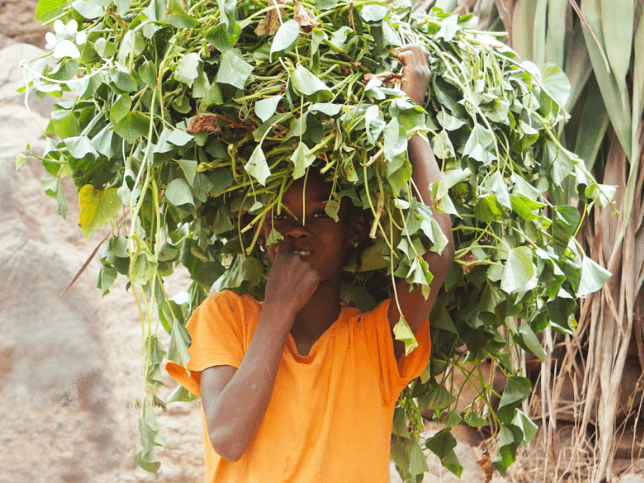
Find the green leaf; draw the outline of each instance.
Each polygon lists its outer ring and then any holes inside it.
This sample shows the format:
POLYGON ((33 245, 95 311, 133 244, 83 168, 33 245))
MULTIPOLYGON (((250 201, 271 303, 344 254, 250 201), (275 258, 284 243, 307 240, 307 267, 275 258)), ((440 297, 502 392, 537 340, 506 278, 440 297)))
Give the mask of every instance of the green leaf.
POLYGON ((266 180, 270 175, 271 173, 264 154, 260 144, 258 144, 254 150, 249 160, 244 167, 246 172, 258 180, 260 184, 265 185, 266 180))
POLYGON ((178 159, 177 162, 181 168, 186 179, 191 188, 194 184, 195 177, 197 174, 197 170, 198 164, 196 160, 178 159))
POLYGON ((366 110, 364 120, 365 118, 365 127, 368 141, 373 145, 375 145, 386 124, 384 120, 384 116, 377 105, 372 105, 366 110))
POLYGON ((180 365, 185 367, 190 360, 190 356, 188 352, 188 348, 190 344, 190 336, 186 328, 182 324, 175 320, 173 323, 171 335, 168 350, 168 359, 175 362, 180 365))
POLYGON ((215 77, 215 82, 231 85, 240 89, 244 88, 246 82, 253 70, 253 66, 247 63, 240 54, 238 49, 229 49, 222 53, 221 55, 219 68, 215 77))
POLYGON ((219 7, 221 19, 226 26, 230 29, 235 25, 235 13, 237 4, 237 0, 216 0, 219 7))
POLYGON ((255 112, 262 122, 266 122, 275 112, 280 101, 284 97, 281 95, 266 98, 256 102, 255 107, 255 112))
POLYGON ((500 285, 501 289, 507 293, 515 293, 523 291, 525 287, 532 279, 535 275, 535 268, 533 262, 533 251, 528 247, 523 246, 511 249, 504 267, 500 285))
POLYGON ((499 419, 507 424, 510 424, 514 417, 516 407, 523 401, 528 398, 531 392, 532 388, 530 380, 524 377, 516 376, 509 376, 506 383, 497 412, 499 419))
POLYGON ((73 8, 85 18, 90 19, 102 17, 104 12, 104 7, 95 3, 83 0, 76 0, 71 4, 73 8))
POLYGON ((293 178, 297 179, 303 176, 306 172, 306 170, 316 159, 314 155, 309 154, 310 150, 303 142, 300 142, 290 158, 293 163, 295 167, 293 174, 293 178))
POLYGON ((94 44, 94 50, 103 58, 111 58, 116 52, 116 48, 114 44, 106 39, 102 37, 96 40, 94 44))
POLYGON ((580 221, 580 215, 578 209, 573 206, 564 205, 555 207, 553 214, 553 219, 552 234, 556 241, 563 246, 567 246, 569 241, 576 231, 580 221))
POLYGON ((25 163, 27 159, 25 155, 21 153, 16 158, 15 165, 15 169, 17 170, 25 163))
POLYGON ((46 194, 50 196, 55 198, 57 202, 56 212, 60 215, 65 219, 68 212, 67 204, 63 193, 62 186, 60 179, 52 177, 43 178, 41 182, 46 194))
POLYGON ((313 103, 308 109, 309 112, 314 113, 319 112, 324 114, 328 116, 335 116, 341 111, 342 107, 341 105, 330 103, 313 103))
POLYGON ((84 158, 90 155, 93 157, 98 157, 98 152, 94 148, 86 136, 79 136, 77 137, 69 137, 64 140, 65 145, 68 149, 68 152, 74 157, 80 159, 84 158))
MULTIPOLYGON (((131 280, 138 283, 145 284, 149 283, 156 272, 158 265, 158 261, 151 251, 147 244, 143 242, 139 246, 137 252, 131 256, 131 280)), ((148 366, 149 372, 148 379, 155 379, 154 387, 160 387, 162 384, 162 378, 157 367, 156 371, 151 365, 148 366), (155 374, 154 378, 149 375, 153 373, 155 374)))
POLYGON ((418 444, 419 443, 412 442, 411 450, 410 455, 410 460, 409 471, 412 476, 425 474, 424 473, 430 469, 429 468, 427 462, 427 458, 418 444))
POLYGON ((407 151, 407 138, 405 129, 400 126, 397 118, 393 117, 384 129, 384 152, 385 158, 389 161, 393 160, 393 158, 407 151))
MULTIPOLYGON (((602 26, 602 10, 600 0, 581 0, 581 10, 587 22, 583 24, 583 29, 594 72, 596 78, 613 127, 628 158, 631 159, 631 143, 632 139, 631 111, 628 105, 622 97, 622 92, 618 83, 611 70, 608 58, 606 45, 604 39, 605 33, 602 26), (592 29, 593 35, 587 30, 586 24, 592 29)), ((625 46, 618 46, 622 50, 625 46)), ((615 48, 612 44, 611 39, 611 48, 615 48)), ((628 0, 629 4, 633 0, 628 0)))
POLYGON ((510 199, 504 179, 500 171, 494 171, 494 173, 485 181, 485 185, 488 190, 495 195, 496 200, 502 205, 509 209, 513 208, 512 207, 510 199))
POLYGON ((530 352, 539 358, 543 363, 547 355, 546 351, 543 348, 537 337, 531 327, 527 324, 521 324, 518 329, 518 334, 521 338, 523 343, 522 345, 530 352))
POLYGON ((334 46, 339 49, 344 49, 349 33, 353 31, 350 27, 344 26, 334 31, 329 41, 334 46))
POLYGON ((448 114, 442 109, 437 115, 437 119, 439 123, 444 129, 448 131, 452 131, 456 130, 460 128, 466 124, 463 120, 452 116, 448 114))
POLYGON ((114 131, 115 132, 129 143, 132 144, 139 139, 139 138, 148 134, 150 119, 145 115, 138 112, 128 112, 121 122, 113 125, 114 131))
POLYGON ((426 391, 419 398, 419 405, 421 409, 428 409, 438 411, 447 408, 457 400, 442 384, 438 384, 436 381, 432 381, 426 391))
POLYGON ((493 154, 488 153, 487 148, 493 145, 495 139, 493 133, 480 124, 477 124, 472 131, 467 141, 463 150, 463 155, 471 157, 488 165, 494 158, 493 154))
POLYGON ((122 15, 126 14, 130 9, 133 0, 115 0, 115 3, 117 7, 118 12, 122 15))
POLYGON ((523 432, 524 438, 524 442, 528 443, 535 437, 538 430, 538 426, 524 413, 521 410, 517 409, 515 418, 512 423, 518 427, 523 432))
POLYGON ((464 419, 465 423, 471 427, 484 427, 490 425, 488 420, 473 412, 465 413, 464 419))
POLYGON ((463 422, 463 418, 459 415, 461 414, 456 410, 450 410, 447 414, 441 421, 448 429, 453 427, 463 422))
POLYGON ((174 73, 174 78, 178 81, 192 87, 194 80, 199 76, 199 66, 202 61, 200 55, 197 53, 193 52, 186 55, 179 60, 177 64, 177 67, 174 73))
POLYGON ((565 74, 560 67, 555 64, 547 63, 542 69, 542 83, 550 96, 562 107, 565 107, 571 92, 571 87, 570 82, 565 74))
POLYGON ((611 276, 613 274, 595 262, 590 257, 586 256, 583 260, 579 279, 579 283, 575 295, 579 298, 584 298, 588 295, 601 289, 611 276))
POLYGON ((278 231, 273 228, 272 228, 268 238, 267 237, 266 243, 266 247, 268 247, 276 243, 281 240, 284 240, 284 238, 278 231))
POLYGON ((305 96, 310 96, 321 91, 331 93, 330 89, 324 83, 308 70, 299 64, 291 76, 291 83, 295 90, 305 96))
POLYGON ((198 399, 195 395, 191 393, 182 386, 178 384, 175 389, 168 395, 166 399, 166 403, 175 402, 189 402, 198 399))
POLYGON ((67 0, 39 0, 37 4, 34 16, 34 20, 42 22, 46 22, 56 17, 62 13, 64 8, 68 4, 67 0))
POLYGON ((440 458, 441 462, 444 466, 458 477, 460 478, 463 468, 454 450, 457 444, 456 439, 451 435, 447 429, 444 429, 426 441, 425 446, 433 452, 440 458))
POLYGON ((96 287, 100 289, 104 297, 108 292, 109 294, 109 289, 113 284, 116 279, 118 274, 117 270, 113 267, 109 266, 102 266, 99 272, 98 279, 97 277, 96 287))
POLYGON ((144 82, 152 89, 156 87, 158 79, 157 76, 157 68, 155 63, 149 60, 142 64, 138 71, 139 75, 144 82))
POLYGON ((188 204, 194 205, 194 200, 191 189, 187 181, 182 178, 178 178, 171 181, 167 186, 165 192, 165 197, 171 205, 178 206, 188 204))
POLYGON ((359 13, 365 22, 379 22, 383 20, 387 14, 388 10, 386 6, 382 5, 372 4, 366 4, 359 13))
POLYGON ((501 475, 505 476, 507 468, 516 460, 516 452, 524 437, 522 430, 515 425, 507 423, 506 425, 501 425, 498 438, 498 446, 497 457, 494 461, 494 468, 501 473, 501 475))
POLYGON ((325 207, 325 213, 330 217, 334 219, 334 221, 338 222, 339 220, 338 214, 341 207, 341 204, 333 200, 330 200, 326 202, 325 207))
POLYGON ((404 341, 405 346, 405 352, 407 355, 413 351, 418 345, 414 335, 411 329, 402 315, 401 316, 397 324, 394 326, 393 331, 396 340, 404 341))
POLYGON ((271 62, 273 59, 273 54, 282 52, 288 50, 293 47, 299 36, 299 25, 297 21, 292 19, 281 24, 273 39, 271 45, 270 54, 271 62))
POLYGON ((436 135, 432 137, 431 143, 432 149, 436 157, 442 159, 446 159, 455 156, 454 148, 450 139, 446 131, 442 130, 436 135))
POLYGON ((174 27, 181 29, 191 29, 196 27, 200 25, 199 21, 183 12, 184 13, 174 13, 169 16, 164 20, 174 27))
POLYGON ((81 231, 86 238, 89 238, 92 232, 115 218, 123 203, 117 193, 117 188, 111 188, 104 190, 98 190, 89 184, 82 187, 79 192, 79 203, 80 207, 79 224, 81 231))
POLYGON ((232 30, 227 27, 225 23, 221 23, 216 26, 208 30, 205 35, 206 40, 221 52, 232 49, 239 39, 241 32, 241 27, 236 23, 232 25, 232 30))
POLYGON ((612 68, 612 72, 621 93, 623 103, 628 95, 628 89, 626 83, 626 79, 631 63, 631 55, 633 42, 634 38, 633 31, 636 7, 636 0, 621 0, 610 5, 603 4, 601 10, 601 20, 606 52, 609 52, 608 59, 612 68))
POLYGON ((109 119, 112 124, 117 124, 123 120, 127 115, 130 111, 132 102, 130 96, 125 94, 119 96, 110 109, 109 119))

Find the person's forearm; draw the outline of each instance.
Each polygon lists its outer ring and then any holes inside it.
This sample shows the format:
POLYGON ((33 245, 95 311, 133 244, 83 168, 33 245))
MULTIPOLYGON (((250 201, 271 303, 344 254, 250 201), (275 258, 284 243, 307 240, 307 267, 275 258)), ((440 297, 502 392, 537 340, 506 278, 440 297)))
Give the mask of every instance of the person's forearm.
POLYGON ((431 207, 433 215, 438 224, 449 241, 444 251, 439 255, 428 250, 423 258, 432 266, 438 264, 451 265, 453 258, 454 245, 451 227, 451 222, 449 214, 436 211, 432 202, 431 185, 441 179, 441 172, 426 136, 416 135, 409 140, 408 149, 409 158, 413 168, 412 175, 412 179, 418 191, 419 201, 431 207))
POLYGON ((215 406, 207 419, 210 423, 208 429, 213 448, 223 457, 228 460, 235 460, 240 458, 263 418, 271 397, 278 368, 294 315, 289 310, 265 305, 249 347, 237 371, 221 393, 215 406))

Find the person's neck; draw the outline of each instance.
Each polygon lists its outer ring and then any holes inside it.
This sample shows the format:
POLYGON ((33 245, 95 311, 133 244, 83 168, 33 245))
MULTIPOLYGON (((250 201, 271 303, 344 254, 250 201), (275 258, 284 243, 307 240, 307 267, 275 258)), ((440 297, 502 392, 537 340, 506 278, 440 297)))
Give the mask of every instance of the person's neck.
POLYGON ((308 302, 298 313, 291 329, 291 333, 294 338, 314 342, 338 319, 341 309, 340 304, 339 287, 339 283, 328 283, 324 284, 320 284, 313 295, 308 302))

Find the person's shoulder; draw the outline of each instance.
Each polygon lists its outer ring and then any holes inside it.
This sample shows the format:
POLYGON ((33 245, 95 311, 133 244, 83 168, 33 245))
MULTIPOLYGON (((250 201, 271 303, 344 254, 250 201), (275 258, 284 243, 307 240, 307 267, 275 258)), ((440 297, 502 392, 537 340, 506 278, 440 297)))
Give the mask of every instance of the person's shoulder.
POLYGON ((214 320, 224 321, 225 320, 242 322, 250 316, 251 320, 259 310, 260 306, 259 302, 249 295, 240 295, 230 290, 226 290, 211 294, 201 303, 191 318, 192 325, 196 325, 200 319, 209 324, 214 320))
POLYGON ((249 295, 241 295, 231 290, 225 290, 220 292, 216 292, 208 296, 201 305, 208 307, 218 307, 223 308, 227 307, 234 312, 240 307, 255 307, 259 306, 259 302, 249 295))

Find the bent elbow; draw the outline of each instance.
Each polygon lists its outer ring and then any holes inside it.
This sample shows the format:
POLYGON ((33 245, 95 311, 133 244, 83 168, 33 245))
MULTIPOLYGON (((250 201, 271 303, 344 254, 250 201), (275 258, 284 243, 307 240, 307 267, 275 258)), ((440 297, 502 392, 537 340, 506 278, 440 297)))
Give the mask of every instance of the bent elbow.
POLYGON ((227 461, 232 462, 238 461, 243 455, 246 445, 241 445, 239 441, 234 441, 234 437, 227 437, 221 434, 221 430, 217 430, 213 431, 209 431, 210 444, 216 453, 227 461))

